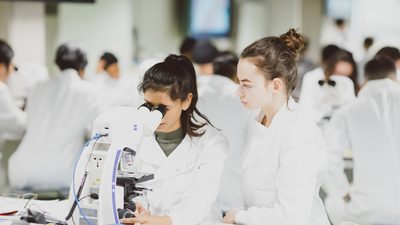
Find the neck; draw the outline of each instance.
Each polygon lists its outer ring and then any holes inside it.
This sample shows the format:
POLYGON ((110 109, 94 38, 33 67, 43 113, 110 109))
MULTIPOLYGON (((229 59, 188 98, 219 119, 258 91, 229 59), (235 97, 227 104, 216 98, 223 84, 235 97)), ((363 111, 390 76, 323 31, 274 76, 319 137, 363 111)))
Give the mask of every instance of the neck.
POLYGON ((201 75, 212 75, 213 73, 213 67, 212 63, 205 63, 207 64, 203 64, 199 66, 199 71, 201 75))
POLYGON ((273 118, 276 114, 287 101, 287 97, 283 95, 279 95, 281 96, 276 96, 272 104, 269 105, 262 108, 262 110, 264 113, 265 117, 262 121, 263 125, 267 127, 269 127, 272 122, 273 118))
POLYGON ((6 83, 6 79, 7 80, 5 76, 0 75, 0 82, 6 83))

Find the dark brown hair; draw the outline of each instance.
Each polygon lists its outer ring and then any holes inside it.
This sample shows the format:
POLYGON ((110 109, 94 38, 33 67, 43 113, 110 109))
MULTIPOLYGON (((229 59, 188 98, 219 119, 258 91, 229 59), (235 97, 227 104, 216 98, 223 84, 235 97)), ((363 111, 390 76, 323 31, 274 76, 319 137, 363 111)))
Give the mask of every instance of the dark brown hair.
POLYGON ((278 37, 275 36, 265 37, 256 41, 245 48, 241 54, 241 58, 247 58, 255 64, 263 73, 267 81, 276 78, 281 78, 286 84, 288 97, 294 89, 297 79, 297 69, 296 62, 297 54, 302 48, 304 44, 304 39, 301 34, 297 33, 295 29, 288 29, 290 30, 278 37))
POLYGON ((212 125, 206 117, 197 109, 196 104, 198 100, 198 96, 195 71, 193 65, 189 59, 182 55, 180 56, 171 54, 162 62, 156 64, 146 71, 142 83, 138 86, 139 91, 144 92, 149 89, 155 91, 165 92, 169 93, 171 99, 175 101, 175 100, 179 99, 184 102, 190 93, 193 95, 192 100, 188 109, 182 112, 180 119, 182 128, 189 136, 194 137, 202 136, 205 132, 198 132, 199 128, 203 127, 206 123, 200 123, 194 116, 195 113, 207 122, 212 125))
POLYGON ((394 75, 396 74, 396 70, 395 65, 393 61, 387 57, 381 56, 375 56, 373 59, 367 62, 364 69, 365 73, 365 77, 369 80, 375 80, 388 78, 390 75, 394 75))
POLYGON ((349 77, 353 82, 355 93, 356 94, 357 94, 359 90, 358 81, 357 83, 358 72, 357 65, 353 57, 352 53, 346 50, 342 49, 340 49, 340 50, 336 52, 330 57, 326 63, 324 70, 325 78, 327 79, 332 75, 336 75, 338 74, 333 74, 334 71, 336 66, 339 62, 347 62, 351 64, 353 68, 353 70, 349 77))

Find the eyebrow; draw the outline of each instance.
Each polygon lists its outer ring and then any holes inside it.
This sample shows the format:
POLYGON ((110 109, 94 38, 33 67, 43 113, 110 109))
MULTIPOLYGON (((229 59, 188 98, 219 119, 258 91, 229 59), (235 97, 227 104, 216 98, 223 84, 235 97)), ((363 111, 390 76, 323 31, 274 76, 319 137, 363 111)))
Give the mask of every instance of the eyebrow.
POLYGON ((153 107, 159 105, 165 105, 165 106, 170 108, 171 106, 172 105, 158 104, 156 105, 146 99, 144 99, 145 102, 151 104, 153 107))
POLYGON ((247 79, 242 79, 244 80, 240 80, 240 82, 247 82, 251 83, 253 82, 247 79))

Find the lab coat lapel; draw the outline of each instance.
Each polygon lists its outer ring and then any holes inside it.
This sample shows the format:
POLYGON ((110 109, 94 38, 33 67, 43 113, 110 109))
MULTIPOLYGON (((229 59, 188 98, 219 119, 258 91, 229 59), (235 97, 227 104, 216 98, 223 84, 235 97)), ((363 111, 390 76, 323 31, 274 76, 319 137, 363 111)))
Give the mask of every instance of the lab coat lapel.
POLYGON ((195 161, 195 151, 194 147, 195 145, 187 134, 185 137, 175 150, 167 157, 163 161, 160 165, 159 169, 156 174, 156 179, 162 179, 184 173, 194 167, 195 161))
POLYGON ((276 140, 284 137, 283 131, 290 121, 290 110, 296 110, 297 105, 292 98, 290 98, 287 107, 286 102, 276 114, 273 119, 269 127, 267 128, 262 125, 260 121, 262 121, 264 115, 262 111, 252 122, 251 129, 251 134, 249 137, 250 139, 246 148, 247 149, 244 160, 242 164, 242 170, 257 165, 254 163, 258 160, 262 160, 269 155, 277 148, 280 146, 275 146, 276 143, 281 143, 276 140))
POLYGON ((167 157, 160 147, 156 140, 154 135, 152 135, 152 136, 144 138, 140 148, 139 146, 139 148, 141 152, 139 153, 140 157, 141 160, 148 164, 150 164, 155 167, 159 167, 167 157))

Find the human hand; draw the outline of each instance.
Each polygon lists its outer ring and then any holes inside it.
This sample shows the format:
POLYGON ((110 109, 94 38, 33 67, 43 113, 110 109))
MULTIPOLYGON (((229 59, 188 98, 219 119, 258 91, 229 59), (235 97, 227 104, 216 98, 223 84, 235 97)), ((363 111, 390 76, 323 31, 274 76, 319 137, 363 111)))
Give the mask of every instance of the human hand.
POLYGON ((236 222, 235 220, 237 212, 236 210, 229 210, 225 215, 223 219, 223 223, 231 224, 235 224, 236 222))
POLYGON ((136 209, 134 213, 136 217, 137 217, 143 214, 150 214, 150 212, 142 205, 143 204, 139 202, 135 202, 136 206, 136 209))
POLYGON ((126 224, 136 224, 155 225, 172 225, 172 222, 170 217, 168 216, 157 216, 149 214, 145 213, 147 214, 142 214, 138 216, 133 218, 129 218, 123 219, 122 218, 121 223, 126 224))

